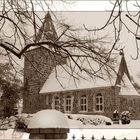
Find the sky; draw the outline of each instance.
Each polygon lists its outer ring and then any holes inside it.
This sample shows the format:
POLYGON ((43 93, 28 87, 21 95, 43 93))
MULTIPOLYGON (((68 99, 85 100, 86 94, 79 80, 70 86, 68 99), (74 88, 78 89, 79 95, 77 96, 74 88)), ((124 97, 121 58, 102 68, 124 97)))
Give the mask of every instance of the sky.
MULTIPOLYGON (((113 5, 114 1, 109 1, 105 0, 95 1, 94 0, 86 1, 82 0, 84 1, 66 1, 65 3, 61 1, 56 1, 50 5, 54 11, 59 11, 58 18, 60 14, 61 15, 60 18, 61 18, 68 23, 78 27, 82 27, 84 23, 89 29, 91 29, 95 27, 101 27, 104 25, 108 18, 110 14, 110 10, 112 10, 113 5)), ((129 69, 130 75, 134 77, 134 80, 140 84, 140 77, 139 79, 137 75, 140 73, 140 56, 137 60, 133 60, 132 57, 135 58, 136 56, 136 51, 135 40, 133 36, 125 29, 123 29, 122 32, 120 40, 118 44, 119 45, 123 48, 124 48, 124 52, 127 63, 129 69)), ((130 12, 135 14, 138 9, 135 5, 135 1, 129 1, 128 6, 129 11, 136 11, 134 12, 130 12)), ((124 12, 123 18, 125 23, 134 31, 135 29, 134 24, 127 19, 124 12)), ((107 33, 112 35, 112 27, 110 27, 106 29, 107 30, 102 32, 106 34, 107 33)), ((126 11, 126 6, 124 2, 122 10, 126 11)), ((98 33, 97 36, 100 36, 102 33, 98 33)))
MULTIPOLYGON (((66 22, 76 27, 77 28, 81 27, 82 29, 84 23, 88 29, 91 29, 95 27, 102 27, 105 23, 109 15, 109 12, 89 11, 76 11, 74 12, 62 12, 58 14, 61 18, 62 16, 64 20, 65 19, 66 22)), ((140 65, 140 58, 136 59, 138 60, 134 60, 130 57, 136 57, 136 52, 135 39, 127 30, 123 28, 122 31, 119 43, 116 45, 121 46, 118 48, 124 48, 124 53, 127 63, 129 70, 131 75, 137 78, 137 75, 140 71, 139 67, 140 65)), ((108 35, 110 39, 108 40, 113 40, 113 28, 109 26, 108 28, 98 33, 94 34, 94 32, 91 32, 91 35, 96 38, 97 37, 102 37, 102 35, 108 35)), ((124 15, 124 20, 128 25, 129 26, 133 28, 133 25, 131 25, 124 15)), ((107 44, 108 46, 106 47, 110 48, 111 45, 107 44)), ((125 13, 124 14, 125 16, 125 13)), ((138 79, 137 80, 138 82, 138 79)))
MULTIPOLYGON (((64 1, 58 1, 50 2, 50 8, 53 10, 58 12, 55 12, 58 19, 59 20, 63 21, 71 25, 75 28, 83 28, 83 24, 85 24, 88 29, 97 28, 97 27, 101 27, 104 25, 108 18, 110 13, 109 11, 111 10, 113 6, 111 2, 105 1, 95 1, 92 0, 88 1, 68 1, 62 2, 64 1)), ((124 29, 123 28, 120 40, 118 45, 120 45, 120 48, 124 48, 124 52, 127 63, 129 69, 130 75, 134 77, 134 80, 140 84, 140 80, 137 75, 140 73, 140 68, 139 70, 140 62, 140 57, 136 60, 134 60, 130 57, 135 57, 136 55, 136 50, 134 37, 124 29)), ((96 38, 108 34, 108 35, 111 40, 113 39, 112 34, 113 36, 113 32, 112 27, 108 27, 108 28, 98 33, 90 33, 91 36, 96 38)), ((132 23, 125 17, 125 12, 123 18, 125 22, 131 28, 135 30, 135 29, 132 23)), ((128 6, 131 11, 137 10, 138 9, 132 5, 134 4, 130 1, 128 6)), ((36 10, 42 17, 45 15, 42 15, 42 8, 41 10, 37 4, 36 9, 36 10)), ((17 62, 21 64, 23 67, 23 59, 21 60, 17 60, 17 62)), ((125 5, 123 6, 124 10, 126 10, 125 5)), ((109 45, 106 47, 110 47, 109 45)), ((85 33, 84 31, 83 34, 85 33)))

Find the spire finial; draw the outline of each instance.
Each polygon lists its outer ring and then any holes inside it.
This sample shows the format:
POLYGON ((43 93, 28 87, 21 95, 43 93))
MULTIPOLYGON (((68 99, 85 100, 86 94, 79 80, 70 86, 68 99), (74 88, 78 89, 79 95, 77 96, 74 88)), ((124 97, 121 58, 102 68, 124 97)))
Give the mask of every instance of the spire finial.
POLYGON ((124 52, 123 49, 124 48, 120 49, 120 55, 124 56, 124 52))

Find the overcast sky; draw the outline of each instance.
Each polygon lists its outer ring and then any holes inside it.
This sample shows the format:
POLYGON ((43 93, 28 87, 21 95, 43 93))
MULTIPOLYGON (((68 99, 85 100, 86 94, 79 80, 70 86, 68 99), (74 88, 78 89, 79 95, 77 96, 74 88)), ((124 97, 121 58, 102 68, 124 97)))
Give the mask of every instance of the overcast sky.
MULTIPOLYGON (((80 1, 76 2, 76 1, 73 2, 71 1, 63 3, 62 1, 56 1, 51 4, 54 6, 51 6, 52 10, 58 11, 56 13, 58 20, 62 20, 67 23, 71 25, 75 28, 83 28, 83 24, 85 24, 87 28, 91 29, 92 28, 98 28, 103 26, 107 20, 109 16, 110 12, 106 12, 110 10, 111 10, 113 5, 111 3, 103 1, 80 1)), ((139 57, 136 61, 132 60, 131 56, 135 57, 136 55, 136 49, 134 37, 124 28, 123 29, 121 35, 120 40, 118 44, 121 47, 119 48, 124 48, 125 57, 127 62, 130 74, 131 75, 136 78, 135 79, 135 80, 140 83, 140 79, 137 78, 137 75, 140 71, 140 55, 139 57)), ((109 27, 105 29, 105 30, 95 34, 94 33, 90 33, 93 38, 101 37, 102 36, 107 34, 112 42, 113 38, 113 29, 110 25, 109 27)), ((124 14, 123 19, 126 24, 133 30, 135 30, 135 28, 133 24, 126 18, 125 13, 124 14)), ((40 13, 39 15, 43 17, 44 15, 41 13, 43 12, 38 12, 40 13)), ((133 10, 132 4, 130 4, 131 10, 133 10)), ((37 11, 41 11, 39 8, 37 8, 37 11)), ((24 62, 19 60, 18 59, 19 63, 24 62)), ((109 44, 108 47, 110 47, 109 44)))
MULTIPOLYGON (((108 18, 110 14, 110 12, 100 11, 61 11, 57 12, 59 11, 55 12, 55 13, 59 21, 60 20, 72 26, 74 27, 72 28, 84 29, 83 23, 84 24, 85 24, 88 29, 97 28, 101 27, 104 25, 108 18)), ((139 58, 136 60, 134 60, 130 57, 136 57, 136 51, 135 38, 124 28, 122 28, 122 33, 121 31, 120 39, 117 45, 115 46, 119 46, 119 49, 124 48, 124 53, 127 63, 130 74, 130 75, 134 77, 134 81, 135 80, 140 83, 140 79, 138 77, 137 79, 137 74, 140 73, 140 55, 139 58)), ((101 36, 107 35, 107 41, 109 41, 113 43, 114 37, 114 30, 112 25, 110 26, 108 26, 105 30, 98 32, 95 33, 93 32, 90 33, 90 36, 94 38, 103 37, 101 36)), ((125 12, 122 17, 123 21, 128 25, 128 27, 134 31, 136 29, 132 22, 131 23, 127 17, 126 19, 125 12)), ((89 34, 87 32, 83 31, 82 30, 81 35, 89 34)), ((110 48, 111 46, 111 44, 107 44, 106 47, 110 48)), ((42 16, 44 16, 40 12, 39 14, 42 16)), ((52 17, 54 20, 55 22, 55 19, 52 15, 52 17)), ((133 12, 132 14, 134 14, 133 12)))

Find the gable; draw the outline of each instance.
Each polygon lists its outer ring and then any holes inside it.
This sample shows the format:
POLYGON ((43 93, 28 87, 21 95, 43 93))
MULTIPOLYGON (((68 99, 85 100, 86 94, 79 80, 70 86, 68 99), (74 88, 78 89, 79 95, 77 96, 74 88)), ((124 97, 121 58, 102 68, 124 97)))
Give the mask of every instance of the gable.
POLYGON ((81 69, 86 67, 86 70, 90 70, 88 72, 81 70, 77 67, 77 65, 70 61, 67 61, 67 64, 61 65, 56 66, 51 73, 40 91, 40 93, 47 93, 72 90, 76 90, 89 88, 104 87, 110 86, 114 86, 116 82, 118 70, 120 65, 121 58, 120 54, 118 59, 119 63, 115 63, 113 67, 111 68, 104 66, 101 70, 99 64, 91 59, 87 60, 91 63, 90 64, 90 66, 88 64, 86 60, 84 58, 79 61, 77 60, 75 61, 79 64, 81 64, 81 69), (97 74, 95 75, 88 73, 93 69, 95 71, 97 71, 97 74), (92 68, 91 70, 91 67, 89 67, 92 66, 92 68))
POLYGON ((122 57, 118 71, 116 83, 116 85, 120 85, 122 80, 122 77, 124 74, 125 73, 131 82, 130 76, 126 62, 125 57, 124 59, 124 55, 122 55, 122 57))
POLYGON ((124 72, 122 78, 120 86, 120 90, 119 95, 133 95, 140 96, 139 94, 134 87, 131 82, 127 74, 124 72))

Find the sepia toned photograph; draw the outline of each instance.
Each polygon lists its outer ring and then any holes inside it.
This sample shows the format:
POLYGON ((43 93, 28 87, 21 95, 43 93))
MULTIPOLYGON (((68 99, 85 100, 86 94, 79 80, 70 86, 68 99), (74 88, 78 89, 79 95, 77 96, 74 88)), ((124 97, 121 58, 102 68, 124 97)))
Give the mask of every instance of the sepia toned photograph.
POLYGON ((131 139, 138 140, 140 137, 140 51, 140 1, 136 0, 130 1, 125 0, 97 1, 78 1, 28 0, 0 0, 0 139, 44 139, 83 140, 126 140, 131 139))

